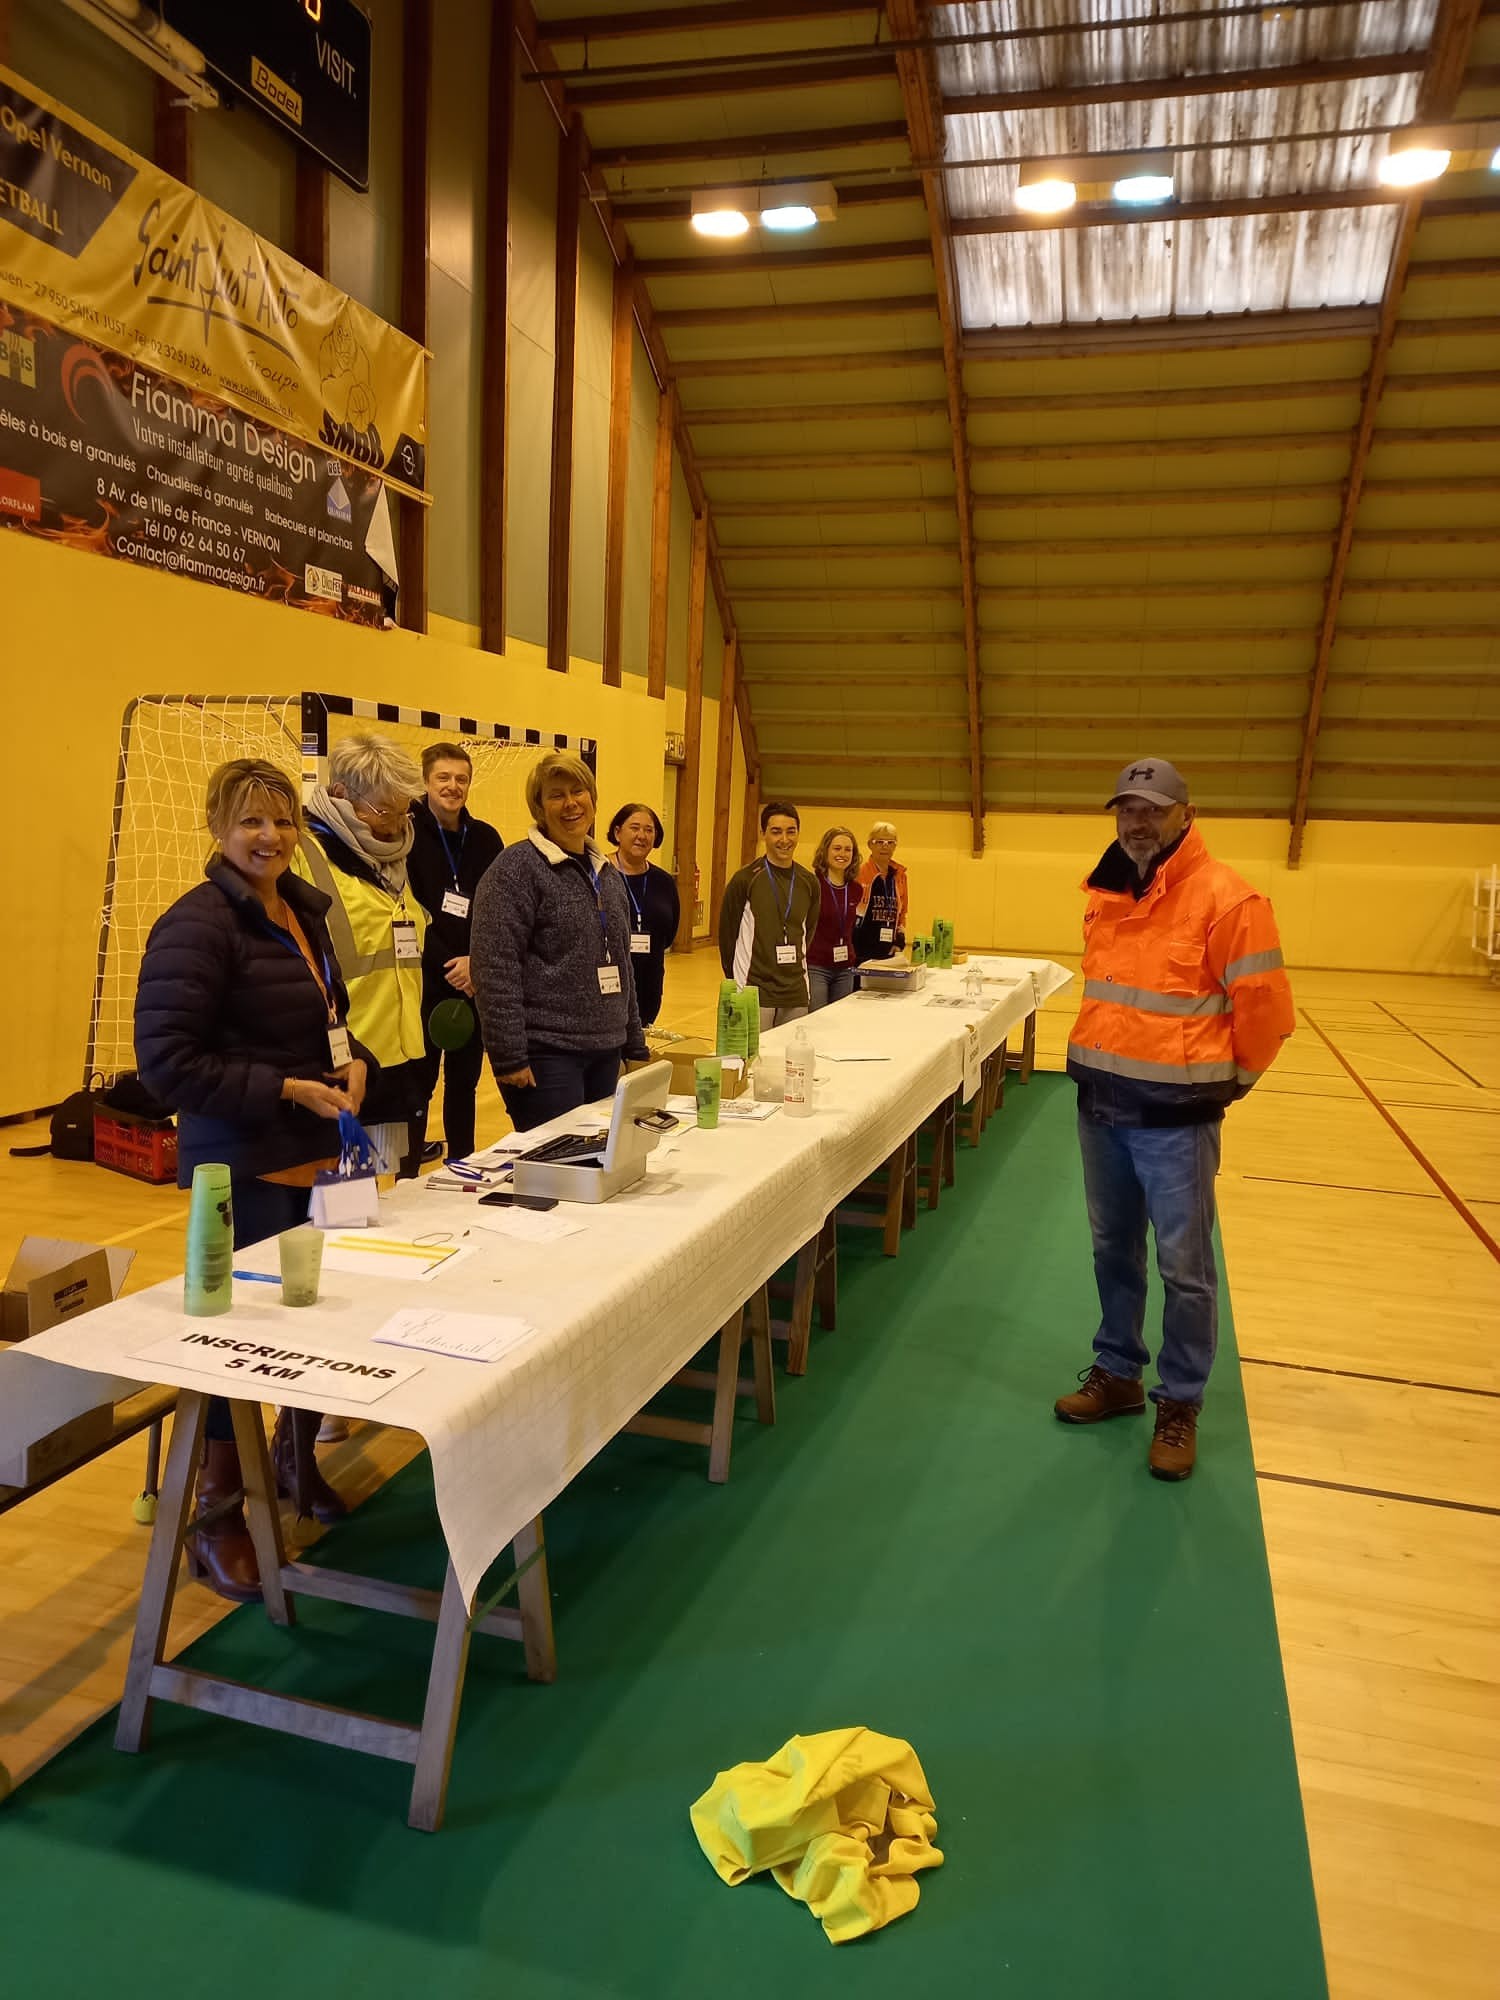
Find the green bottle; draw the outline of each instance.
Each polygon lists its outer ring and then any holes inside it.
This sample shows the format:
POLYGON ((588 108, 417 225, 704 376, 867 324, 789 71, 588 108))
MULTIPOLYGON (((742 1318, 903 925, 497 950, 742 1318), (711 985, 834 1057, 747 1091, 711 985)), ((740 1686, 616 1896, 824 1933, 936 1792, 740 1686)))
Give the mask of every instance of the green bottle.
POLYGON ((750 986, 744 989, 747 1017, 747 1045, 746 1052, 747 1060, 753 1060, 758 1057, 760 1033, 760 1007, 758 989, 750 986))
POLYGON ((188 1316, 211 1317, 231 1310, 232 1302, 233 1228, 230 1171, 225 1164, 205 1163, 194 1168, 187 1230, 184 1307, 188 1316))
POLYGON ((721 983, 716 1012, 716 1034, 715 1051, 720 1057, 734 1052, 731 1047, 733 1028, 734 1007, 739 990, 734 979, 725 979, 721 983))

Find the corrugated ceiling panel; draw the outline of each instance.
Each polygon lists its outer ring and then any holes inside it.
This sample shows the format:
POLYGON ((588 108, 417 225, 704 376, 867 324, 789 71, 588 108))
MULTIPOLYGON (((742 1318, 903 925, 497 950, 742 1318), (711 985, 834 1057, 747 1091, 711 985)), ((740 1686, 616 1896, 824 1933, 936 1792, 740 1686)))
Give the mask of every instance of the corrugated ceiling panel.
MULTIPOLYGON (((971 93, 1091 80, 1114 81, 1163 75, 1200 74, 1426 48, 1436 14, 1438 0, 1367 0, 1362 4, 1304 12, 1294 6, 1270 7, 1257 15, 1138 27, 1129 30, 1005 42, 978 42, 938 51, 939 77, 945 91, 971 93)), ((1054 0, 976 0, 934 9, 930 17, 934 34, 969 34, 1056 26, 1061 13, 1054 0)), ((1127 22, 1144 13, 1165 11, 1160 0, 1070 0, 1065 18, 1087 22, 1127 22)), ((1202 0, 1192 0, 1192 11, 1201 12, 1202 0)))
POLYGON ((1117 227, 956 238, 954 244, 965 328, 1063 324, 1376 303, 1382 293, 1399 211, 1394 206, 1373 208, 1220 218, 1184 223, 1123 223, 1117 227))
MULTIPOLYGON (((1185 224, 1128 222, 1100 229, 1040 228, 1023 233, 959 238, 957 248, 964 324, 974 328, 1067 324, 1373 303, 1380 297, 1397 223, 1395 207, 1211 219, 1185 224)), ((949 159, 1019 159, 1184 146, 1210 147, 1175 156, 1176 194, 1183 201, 1262 197, 1370 187, 1387 141, 1372 131, 1413 117, 1419 80, 1403 75, 1039 111, 952 113, 946 119, 949 159), (1334 131, 1357 136, 1324 140, 1296 136, 1334 131)), ((1081 36, 973 46, 939 55, 944 87, 953 95, 1269 67, 1358 54, 1391 54, 1426 47, 1437 0, 1381 0, 1373 4, 1081 36)), ((972 217, 1013 213, 1020 166, 988 166, 949 175, 949 198, 956 215, 972 217)), ((1005 30, 1050 18, 1041 0, 989 0, 941 10, 939 29, 1005 30)), ((1114 0, 1082 0, 1078 11, 1092 20, 1127 20, 1141 8, 1114 0)))

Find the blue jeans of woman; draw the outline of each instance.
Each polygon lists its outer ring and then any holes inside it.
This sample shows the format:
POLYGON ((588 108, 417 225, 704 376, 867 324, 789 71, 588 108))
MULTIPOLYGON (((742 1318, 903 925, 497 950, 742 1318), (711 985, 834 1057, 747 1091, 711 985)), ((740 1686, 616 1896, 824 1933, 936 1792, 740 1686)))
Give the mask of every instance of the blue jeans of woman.
POLYGON ((501 1084, 501 1094, 514 1128, 522 1133, 614 1092, 622 1064, 619 1049, 583 1051, 532 1048, 528 1061, 536 1083, 531 1087, 501 1084))
POLYGON ((810 1011, 816 1011, 825 1006, 849 996, 855 989, 856 972, 854 966, 824 967, 808 964, 810 1011))
MULTIPOLYGON (((246 1177, 231 1182, 234 1249, 251 1245, 305 1222, 309 1213, 311 1189, 246 1177)), ((212 1440, 232 1440, 233 1430, 229 1402, 221 1397, 209 1399, 204 1434, 212 1440)))
POLYGON ((1157 1362, 1159 1385, 1149 1396, 1200 1405, 1216 1350, 1218 1283, 1213 1236, 1215 1213, 1214 1182, 1220 1159, 1221 1121, 1157 1128, 1110 1125, 1079 1115, 1079 1133, 1101 1319, 1093 1344, 1097 1363, 1115 1377, 1138 1380, 1151 1357, 1143 1336, 1148 1279, 1147 1228, 1155 1234, 1157 1265, 1164 1293, 1161 1347, 1157 1362))

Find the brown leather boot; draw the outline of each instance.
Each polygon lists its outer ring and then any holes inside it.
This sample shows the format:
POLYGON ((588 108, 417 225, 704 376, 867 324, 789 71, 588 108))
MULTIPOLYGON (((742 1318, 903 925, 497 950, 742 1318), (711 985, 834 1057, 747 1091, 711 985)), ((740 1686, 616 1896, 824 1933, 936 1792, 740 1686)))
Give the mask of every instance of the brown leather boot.
MULTIPOLYGON (((191 1533, 185 1543, 189 1575, 232 1602, 259 1602, 262 1594, 257 1559, 241 1503, 229 1507, 213 1521, 191 1533)), ((242 1492, 242 1479, 237 1447, 233 1440, 205 1439, 197 1486, 195 1514, 200 1516, 242 1492)))
POLYGON ((1058 1399, 1054 1406, 1056 1416, 1067 1424, 1087 1424, 1116 1416, 1142 1413, 1146 1407, 1143 1383, 1138 1379, 1119 1378, 1095 1364, 1079 1375, 1080 1389, 1058 1399))
POLYGON ((1196 1430, 1199 1413, 1198 1407, 1184 1402, 1163 1399, 1156 1404, 1155 1428, 1148 1458, 1149 1469, 1152 1476, 1162 1480, 1179 1481, 1188 1478, 1193 1471, 1196 1455, 1196 1430))
POLYGON ((310 1514, 325 1526, 345 1516, 348 1506, 326 1480, 318 1467, 313 1444, 320 1421, 319 1414, 285 1409, 279 1411, 272 1442, 272 1462, 278 1496, 295 1498, 299 1517, 310 1514), (302 1476, 299 1484, 299 1457, 302 1476))

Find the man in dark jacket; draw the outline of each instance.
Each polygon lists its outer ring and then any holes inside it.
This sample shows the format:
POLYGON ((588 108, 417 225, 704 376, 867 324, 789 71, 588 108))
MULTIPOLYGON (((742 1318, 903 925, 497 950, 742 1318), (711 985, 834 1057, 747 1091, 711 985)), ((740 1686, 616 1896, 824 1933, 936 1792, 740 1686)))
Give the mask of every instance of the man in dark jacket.
POLYGON ((504 844, 495 827, 470 815, 465 802, 472 782, 472 761, 462 746, 444 741, 428 746, 421 759, 426 792, 413 806, 414 839, 407 866, 412 885, 430 920, 423 947, 423 1014, 427 1027, 427 1098, 436 1088, 440 1064, 443 1071, 443 1127, 448 1157, 464 1159, 475 1149, 475 1095, 483 1064, 483 1042, 472 1001, 473 989, 469 963, 473 897, 481 878, 504 844), (432 1011, 446 1001, 447 1022, 440 1022, 441 1044, 433 1040, 432 1011))

